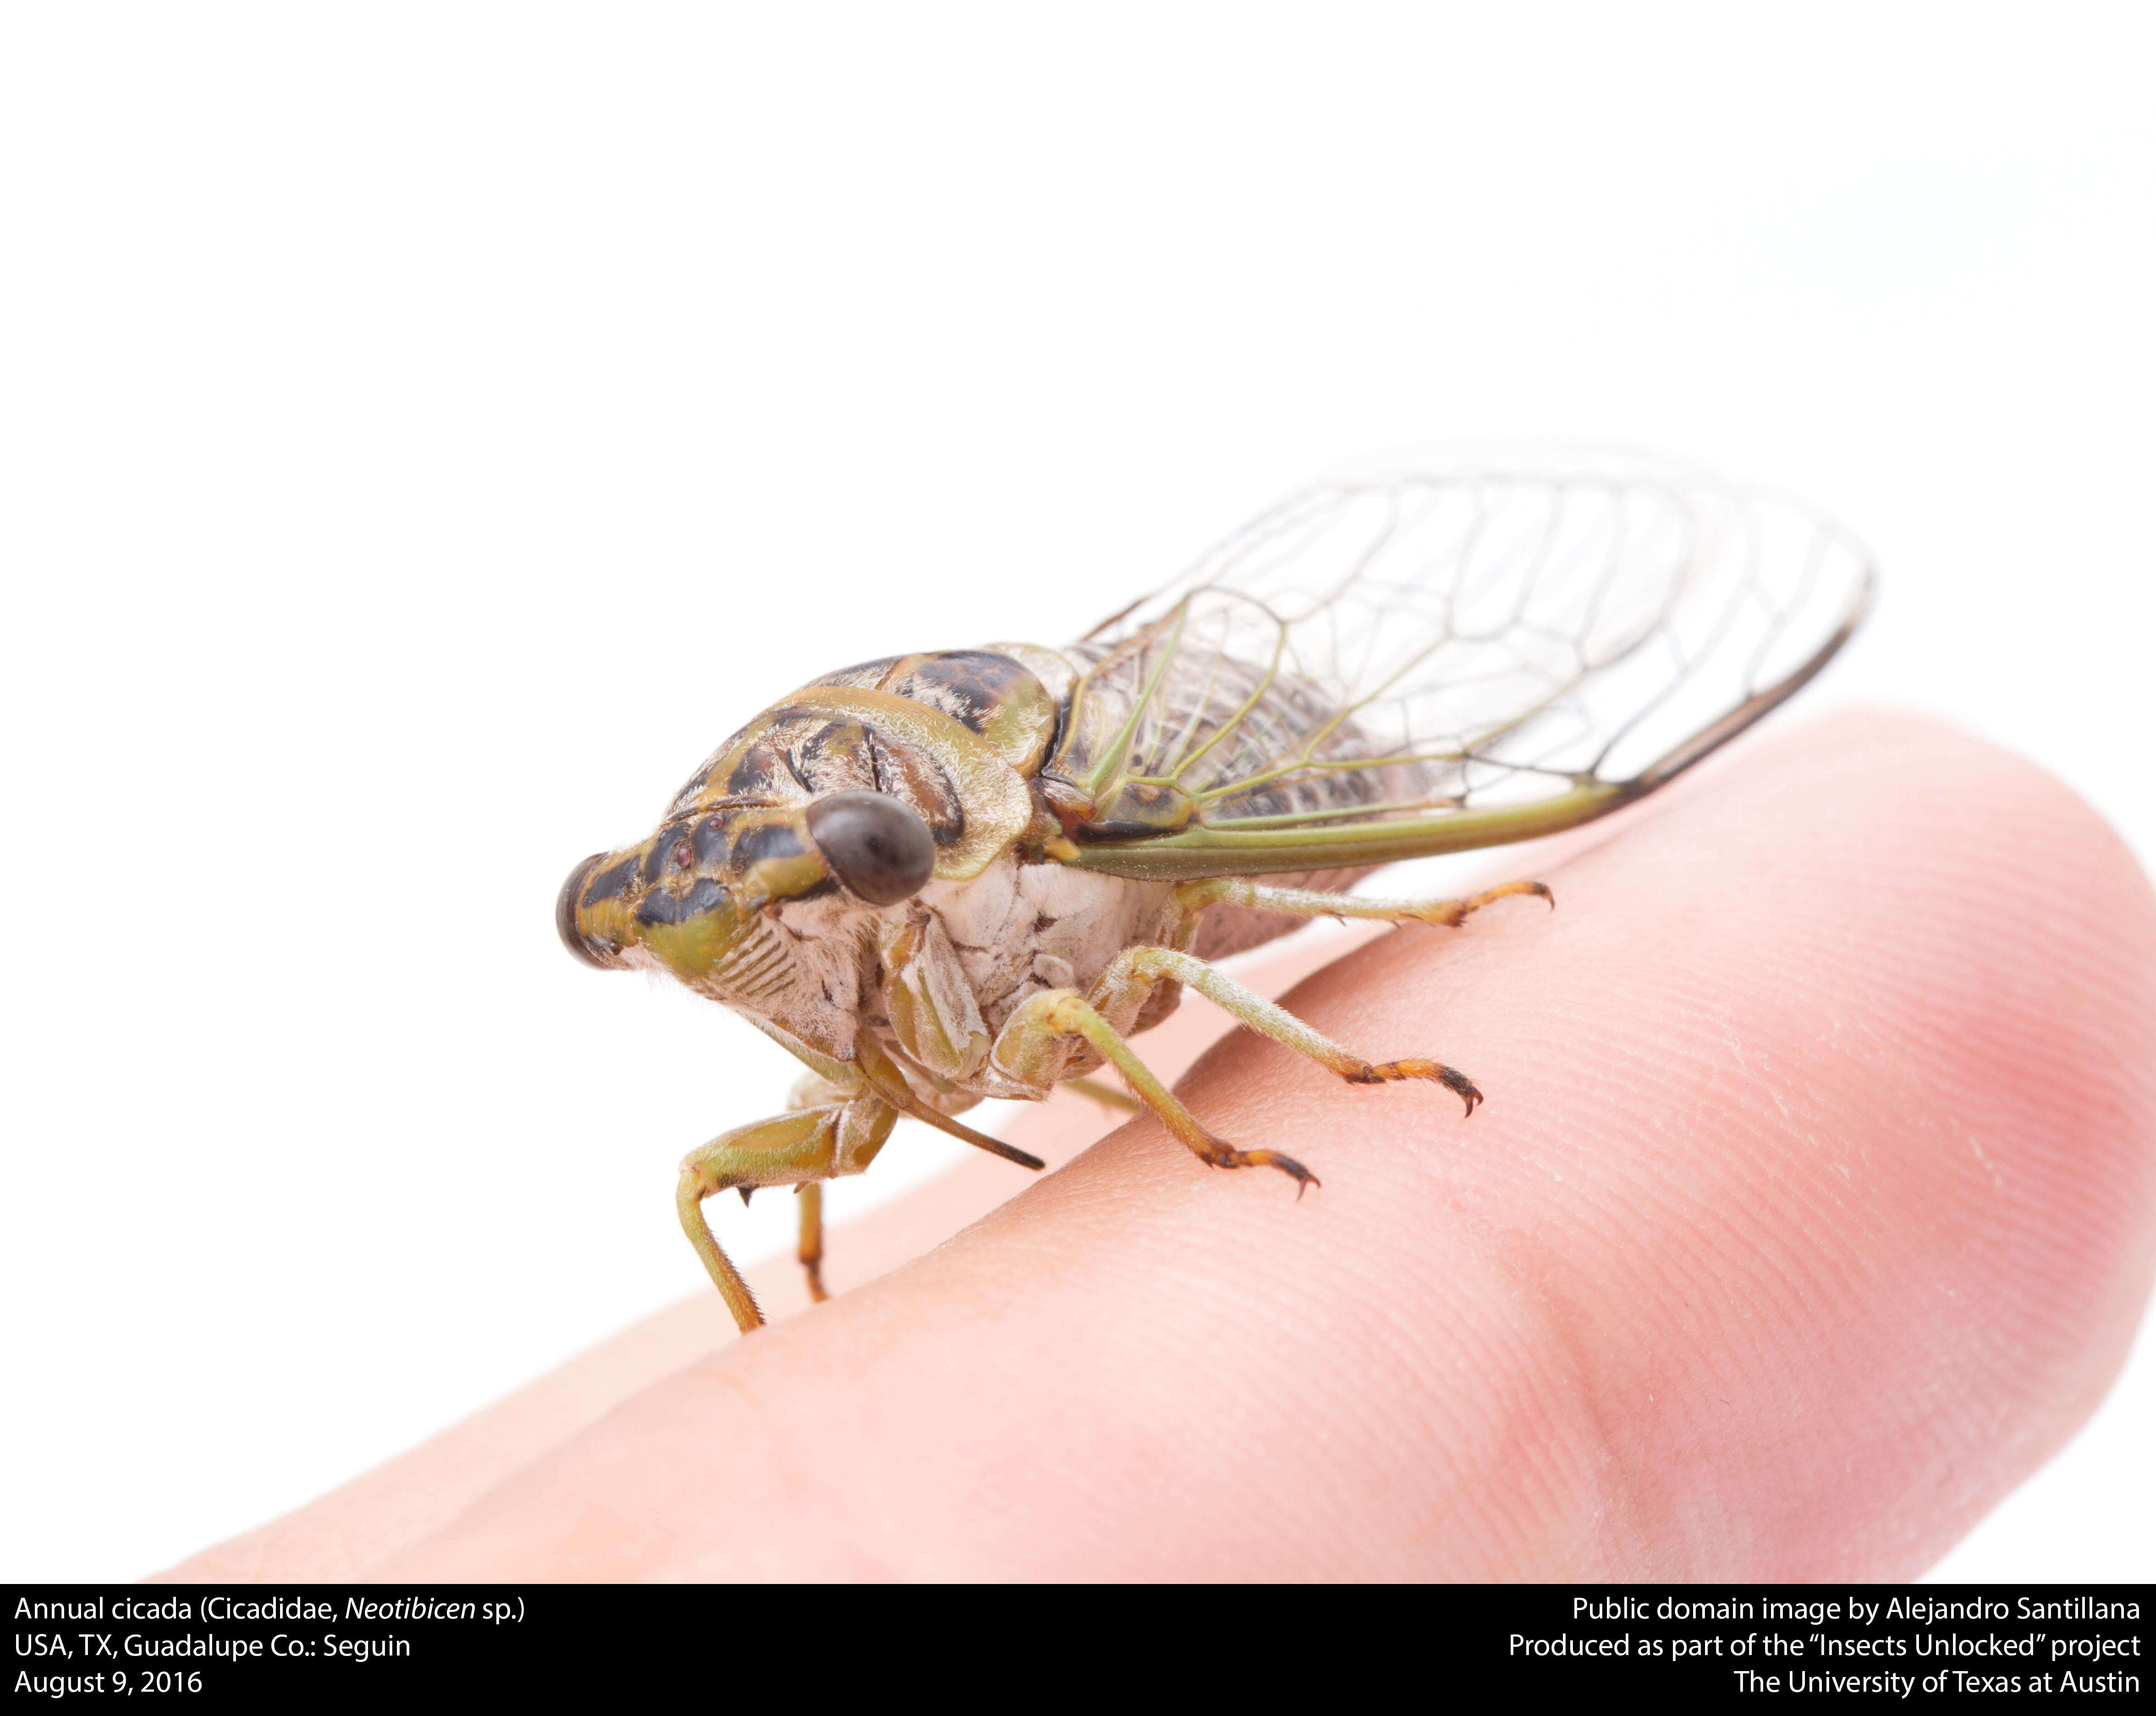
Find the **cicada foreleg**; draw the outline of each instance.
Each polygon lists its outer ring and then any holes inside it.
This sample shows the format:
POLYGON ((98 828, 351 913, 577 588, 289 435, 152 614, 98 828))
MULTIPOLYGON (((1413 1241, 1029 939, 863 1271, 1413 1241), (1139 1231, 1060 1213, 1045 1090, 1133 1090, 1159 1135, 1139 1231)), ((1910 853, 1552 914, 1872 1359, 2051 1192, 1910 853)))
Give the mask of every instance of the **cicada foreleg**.
POLYGON ((810 1182, 796 1188, 798 1208, 798 1240, 797 1255, 805 1275, 812 1302, 824 1302, 829 1297, 820 1276, 823 1250, 821 1182, 810 1182))
POLYGON ((1210 905, 1224 904, 1298 916, 1403 922, 1417 922, 1458 927, 1470 914, 1500 899, 1519 896, 1537 897, 1554 905, 1553 895, 1544 883, 1530 880, 1507 883, 1463 899, 1420 901, 1357 896, 1270 886, 1229 876, 1184 883, 1177 887, 1177 902, 1194 916, 1210 905))
MULTIPOLYGON (((821 1181, 809 1181, 796 1186, 798 1230, 797 1257, 802 1267, 812 1302, 824 1302, 829 1297, 820 1276, 824 1253, 821 1181)), ((788 1106, 793 1112, 842 1103, 850 1099, 858 1091, 813 1070, 803 1073, 790 1092, 788 1106)))
POLYGON ((743 1333, 762 1324, 762 1316, 745 1281, 716 1242, 701 1206, 707 1197, 721 1191, 738 1189, 745 1196, 760 1188, 792 1184, 817 1192, 816 1202, 803 1204, 801 1259, 810 1270, 812 1290, 820 1284, 820 1181, 863 1170, 882 1148, 897 1119, 897 1110, 871 1093, 846 1102, 808 1107, 724 1133, 685 1158, 677 1193, 677 1210, 687 1236, 743 1333))

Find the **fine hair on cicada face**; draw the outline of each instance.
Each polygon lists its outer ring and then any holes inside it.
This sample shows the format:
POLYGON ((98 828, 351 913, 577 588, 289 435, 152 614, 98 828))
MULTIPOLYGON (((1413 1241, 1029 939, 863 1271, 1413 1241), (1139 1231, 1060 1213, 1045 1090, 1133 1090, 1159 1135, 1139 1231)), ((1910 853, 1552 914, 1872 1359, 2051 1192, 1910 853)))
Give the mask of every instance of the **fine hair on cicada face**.
POLYGON ((649 839, 619 851, 592 855, 572 871, 557 900, 557 929, 574 955, 598 968, 622 968, 639 962, 637 953, 686 984, 752 998, 764 989, 774 956, 762 914, 774 906, 843 895, 867 906, 886 907, 913 897, 929 881, 937 848, 920 814, 900 799, 874 793, 841 792, 801 805, 734 807, 664 824, 649 839))
POLYGON ((1843 530, 1802 504, 1618 453, 1554 450, 1530 461, 1384 471, 1314 486, 1229 536, 1182 578, 1060 648, 1009 643, 876 659, 827 675, 752 717, 689 779, 648 838, 577 865, 557 902, 561 939, 590 965, 661 971, 745 1015, 809 1069, 788 1113, 725 1133, 689 1155, 676 1190, 683 1229, 744 1329, 761 1316, 701 1211, 714 1191, 788 1184, 802 1189, 802 1260, 820 1297, 820 1181, 865 1169, 903 1113, 1029 1166, 1038 1162, 952 1118, 983 1098, 1037 1099, 1106 1067, 1145 1107, 1209 1166, 1272 1166, 1307 1187, 1316 1177, 1294 1158, 1216 1138, 1146 1068, 1126 1040, 1166 1017, 1186 987, 1358 1087, 1416 1080, 1441 1086, 1471 1115, 1484 1094, 1464 1072, 1421 1054, 1377 1061, 1330 1041, 1208 963, 1317 916, 1458 926, 1487 906, 1551 891, 1527 879, 1455 901, 1377 898, 1342 891, 1387 861, 1531 839, 1606 815, 1676 778, 1800 689, 1853 634, 1871 600, 1870 561, 1843 530))

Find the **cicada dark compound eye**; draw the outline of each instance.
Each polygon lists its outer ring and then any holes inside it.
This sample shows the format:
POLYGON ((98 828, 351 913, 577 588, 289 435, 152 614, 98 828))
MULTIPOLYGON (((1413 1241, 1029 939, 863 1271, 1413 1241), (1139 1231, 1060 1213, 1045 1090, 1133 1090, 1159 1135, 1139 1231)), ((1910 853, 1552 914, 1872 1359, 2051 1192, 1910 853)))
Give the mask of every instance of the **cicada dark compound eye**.
POLYGON ((608 855, 598 852, 582 861, 571 873, 557 899, 557 930, 565 947, 576 957, 592 966, 603 969, 618 968, 622 963, 617 958, 603 953, 583 936, 578 925, 578 910, 586 887, 593 872, 608 855))
POLYGON ((916 894, 932 875, 936 855, 934 840, 922 818, 902 801, 870 791, 851 791, 830 795, 811 805, 806 818, 808 831, 834 874, 856 897, 877 907, 896 904, 916 894))

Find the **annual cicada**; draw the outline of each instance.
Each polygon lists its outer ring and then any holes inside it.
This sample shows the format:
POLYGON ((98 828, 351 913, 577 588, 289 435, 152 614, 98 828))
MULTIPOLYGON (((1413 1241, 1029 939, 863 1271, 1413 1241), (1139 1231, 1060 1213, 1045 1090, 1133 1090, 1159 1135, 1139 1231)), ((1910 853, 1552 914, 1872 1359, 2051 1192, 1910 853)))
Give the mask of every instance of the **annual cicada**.
POLYGON ((1454 902, 1376 898, 1345 891, 1385 861, 1523 840, 1586 823, 1652 792, 1738 733, 1815 676, 1861 622, 1873 588, 1867 557, 1840 528, 1799 503, 1611 454, 1587 454, 1507 467, 1466 464, 1334 480, 1300 493, 1222 542, 1183 578, 1060 649, 1013 642, 886 657, 828 674, 755 716, 688 779, 650 836, 577 865, 559 896, 557 925, 569 950, 598 968, 658 969, 738 1011, 806 1066, 786 1114, 727 1131, 686 1157, 677 1191, 683 1227, 742 1329, 762 1316, 704 1217, 711 1194, 792 1184, 800 1191, 803 1263, 820 1299, 820 1182, 865 1169, 905 1115, 1031 1169, 1042 1164, 956 1118, 984 1097, 1036 1100, 1106 1066, 1205 1164, 1313 1176, 1290 1156, 1217 1138, 1147 1070, 1128 1041, 1173 1010, 1185 986, 1353 1083, 1434 1081, 1473 1112, 1482 1095, 1465 1072, 1429 1057, 1369 1061, 1235 982, 1211 963, 1321 915, 1454 925, 1497 898, 1549 892, 1527 881, 1454 902))

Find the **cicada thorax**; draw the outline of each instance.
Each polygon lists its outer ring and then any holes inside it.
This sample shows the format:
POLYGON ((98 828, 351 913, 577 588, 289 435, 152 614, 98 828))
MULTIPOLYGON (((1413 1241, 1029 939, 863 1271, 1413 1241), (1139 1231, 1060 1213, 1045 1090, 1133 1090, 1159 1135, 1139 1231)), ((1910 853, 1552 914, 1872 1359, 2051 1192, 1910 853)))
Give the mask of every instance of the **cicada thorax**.
POLYGON ((1279 661, 1235 654, 1229 643, 1261 650, 1261 637, 1211 643, 1187 635, 1178 611, 1114 646, 1081 642, 1066 653, 1080 665, 1055 753, 1043 768, 1048 791, 1065 816, 1066 833, 1082 845, 1144 839, 1174 833, 1201 819, 1260 826, 1265 819, 1365 814, 1385 804, 1420 804, 1441 787, 1440 770, 1400 743, 1367 732, 1355 714, 1279 661))
MULTIPOLYGON (((1265 819, 1381 815, 1386 807, 1426 804, 1445 791, 1444 771, 1366 731, 1353 713, 1276 660, 1264 660, 1261 631, 1241 640, 1256 660, 1234 653, 1230 640, 1199 640, 1175 613, 1114 646, 1082 641, 1064 652, 1077 666, 1057 745, 1042 770, 1041 793, 1062 819, 1065 835, 1080 846, 1116 844, 1173 834, 1205 819, 1260 826, 1265 819)), ((1209 960, 1247 950, 1300 927, 1300 918, 1218 906, 1187 933, 1185 949, 1209 960)), ((1345 891, 1373 866, 1281 874, 1269 879, 1284 887, 1345 891)))
MULTIPOLYGON (((961 650, 886 658, 828 674, 763 712, 717 751, 675 796, 670 818, 738 805, 801 803, 839 792, 871 791, 897 799, 918 814, 936 840, 937 877, 956 881, 977 873, 1022 833, 1034 814, 1029 788, 1056 729, 1061 706, 1057 694, 1014 654, 1001 650, 961 650)), ((1057 660, 1049 651, 1032 651, 1045 666, 1057 660)))

